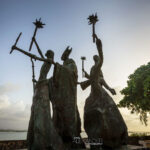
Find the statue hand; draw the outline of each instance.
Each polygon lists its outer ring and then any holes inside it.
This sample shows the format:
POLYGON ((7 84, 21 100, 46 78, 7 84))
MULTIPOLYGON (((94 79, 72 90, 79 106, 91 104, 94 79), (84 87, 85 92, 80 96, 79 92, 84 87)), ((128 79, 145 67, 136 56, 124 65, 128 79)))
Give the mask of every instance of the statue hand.
POLYGON ((97 39, 98 39, 96 34, 93 34, 93 37, 97 39))
POLYGON ((110 91, 112 95, 116 95, 116 91, 114 89, 110 89, 110 91))
POLYGON ((17 48, 14 44, 11 49, 13 50, 17 48))
POLYGON ((68 50, 72 51, 72 48, 69 46, 67 46, 65 50, 68 50))
POLYGON ((37 58, 36 55, 32 55, 32 58, 36 61, 37 58))

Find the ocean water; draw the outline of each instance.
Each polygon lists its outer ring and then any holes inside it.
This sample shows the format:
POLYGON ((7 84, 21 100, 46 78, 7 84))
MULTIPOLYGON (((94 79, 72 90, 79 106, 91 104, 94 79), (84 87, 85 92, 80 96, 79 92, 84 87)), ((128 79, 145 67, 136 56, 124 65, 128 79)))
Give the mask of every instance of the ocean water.
POLYGON ((0 141, 9 140, 26 140, 27 134, 27 132, 0 132, 0 141))
MULTIPOLYGON (((27 134, 27 132, 0 132, 0 141, 9 140, 26 140, 27 134)), ((86 133, 84 132, 82 132, 81 135, 83 138, 87 137, 86 133)))

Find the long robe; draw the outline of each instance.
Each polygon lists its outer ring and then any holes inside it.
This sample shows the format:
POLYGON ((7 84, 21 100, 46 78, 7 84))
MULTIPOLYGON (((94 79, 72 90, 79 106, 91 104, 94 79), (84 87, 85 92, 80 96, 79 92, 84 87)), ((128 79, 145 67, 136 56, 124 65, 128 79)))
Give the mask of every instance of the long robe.
POLYGON ((118 147, 122 145, 127 144, 127 140, 128 136, 127 129, 126 125, 116 105, 113 100, 110 96, 106 91, 106 90, 102 88, 102 95, 93 96, 93 93, 91 93, 89 97, 86 100, 85 106, 84 109, 84 127, 87 134, 90 139, 96 139, 101 138, 104 146, 111 147, 111 148, 118 147))
POLYGON ((91 140, 102 138, 104 146, 112 148, 121 146, 122 144, 126 144, 128 135, 126 125, 117 107, 113 100, 110 96, 105 90, 102 86, 102 81, 103 77, 101 69, 103 63, 103 59, 102 44, 100 39, 96 39, 96 44, 99 56, 94 66, 91 68, 90 75, 88 75, 89 80, 86 81, 81 84, 81 87, 84 89, 90 85, 91 85, 91 92, 89 96, 86 100, 84 110, 84 127, 86 132, 88 136, 91 140))
POLYGON ((35 86, 35 90, 33 98, 33 103, 31 109, 31 114, 29 124, 27 137, 28 145, 28 150, 64 150, 64 146, 62 140, 56 131, 51 118, 50 109, 50 101, 49 94, 50 96, 49 84, 49 80, 46 79, 46 78, 51 66, 52 65, 48 63, 44 63, 41 68, 41 70, 39 80, 35 86))
POLYGON ((127 144, 127 140, 128 136, 127 129, 126 125, 116 105, 113 100, 103 87, 102 88, 101 81, 101 76, 97 76, 99 75, 101 71, 97 66, 93 66, 91 70, 90 75, 91 79, 87 82, 91 84, 91 92, 89 96, 86 100, 84 110, 84 127, 87 134, 90 139, 97 139, 102 138, 103 142, 103 145, 112 148, 118 147, 122 145, 127 144))
POLYGON ((55 65, 53 77, 53 86, 55 87, 51 93, 54 93, 50 96, 52 96, 53 116, 53 121, 58 133, 62 137, 64 142, 72 144, 73 138, 76 137, 80 137, 81 127, 81 123, 79 114, 77 106, 77 77, 78 79, 77 72, 77 68, 75 62, 71 59, 67 59, 64 63, 63 65, 57 64, 55 65))

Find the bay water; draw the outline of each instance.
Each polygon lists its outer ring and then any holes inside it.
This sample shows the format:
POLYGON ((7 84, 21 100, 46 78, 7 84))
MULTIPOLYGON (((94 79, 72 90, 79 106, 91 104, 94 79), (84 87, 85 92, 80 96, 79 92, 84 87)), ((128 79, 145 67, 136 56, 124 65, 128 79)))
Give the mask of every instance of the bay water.
MULTIPOLYGON (((13 140, 26 140, 27 134, 27 132, 0 132, 0 141, 13 140)), ((83 138, 87 137, 86 133, 84 132, 82 132, 81 135, 83 138)))
POLYGON ((27 134, 27 132, 0 132, 0 141, 13 140, 26 140, 27 134))

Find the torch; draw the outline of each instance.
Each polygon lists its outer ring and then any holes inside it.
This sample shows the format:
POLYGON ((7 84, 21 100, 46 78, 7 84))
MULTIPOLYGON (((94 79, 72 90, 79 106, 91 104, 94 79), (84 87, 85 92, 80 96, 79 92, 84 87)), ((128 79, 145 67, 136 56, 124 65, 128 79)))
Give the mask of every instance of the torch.
POLYGON ((84 70, 83 72, 84 68, 84 62, 86 59, 86 57, 81 57, 82 63, 82 77, 86 76, 84 74, 84 70))
POLYGON ((87 19, 90 21, 88 22, 90 26, 91 25, 92 25, 93 35, 93 43, 95 43, 95 36, 94 38, 95 30, 95 25, 98 20, 98 17, 96 12, 94 16, 94 14, 90 15, 87 19))
POLYGON ((42 28, 44 27, 42 26, 46 25, 41 22, 41 17, 38 21, 37 18, 35 22, 32 23, 35 25, 35 28, 33 36, 30 44, 29 51, 31 51, 33 43, 33 38, 35 38, 37 31, 37 29, 42 28))

